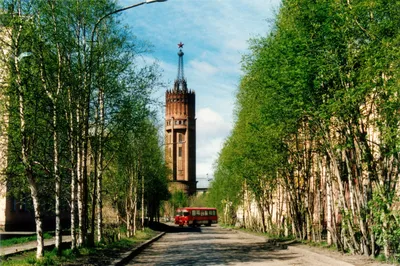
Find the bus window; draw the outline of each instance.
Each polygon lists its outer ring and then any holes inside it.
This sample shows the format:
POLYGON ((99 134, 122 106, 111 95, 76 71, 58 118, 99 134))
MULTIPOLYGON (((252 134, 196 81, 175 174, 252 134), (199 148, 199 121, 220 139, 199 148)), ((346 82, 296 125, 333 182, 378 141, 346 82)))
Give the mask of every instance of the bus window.
POLYGON ((204 211, 201 211, 200 214, 202 216, 204 216, 204 211))
POLYGON ((184 211, 183 214, 183 216, 190 216, 190 212, 186 211, 184 211))

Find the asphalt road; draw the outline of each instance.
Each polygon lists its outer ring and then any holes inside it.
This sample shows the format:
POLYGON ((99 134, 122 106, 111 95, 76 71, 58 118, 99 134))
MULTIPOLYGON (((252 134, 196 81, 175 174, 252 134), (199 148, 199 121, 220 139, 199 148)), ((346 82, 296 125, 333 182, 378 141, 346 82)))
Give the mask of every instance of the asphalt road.
POLYGON ((222 228, 214 225, 211 227, 189 228, 185 227, 181 228, 177 228, 172 232, 167 233, 160 239, 152 244, 133 259, 128 265, 304 265, 308 266, 339 265, 343 266, 354 265, 337 259, 299 248, 293 247, 286 248, 267 242, 265 238, 222 228))

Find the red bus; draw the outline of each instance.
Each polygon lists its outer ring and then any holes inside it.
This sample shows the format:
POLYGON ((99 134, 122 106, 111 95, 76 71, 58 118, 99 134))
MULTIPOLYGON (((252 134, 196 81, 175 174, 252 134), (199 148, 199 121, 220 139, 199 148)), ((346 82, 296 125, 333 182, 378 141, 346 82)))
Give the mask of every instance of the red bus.
POLYGON ((216 224, 218 221, 217 212, 216 208, 198 207, 186 207, 182 208, 178 208, 177 211, 175 218, 175 224, 181 226, 185 225, 189 226, 193 226, 193 227, 202 225, 211 226, 211 224, 216 224))

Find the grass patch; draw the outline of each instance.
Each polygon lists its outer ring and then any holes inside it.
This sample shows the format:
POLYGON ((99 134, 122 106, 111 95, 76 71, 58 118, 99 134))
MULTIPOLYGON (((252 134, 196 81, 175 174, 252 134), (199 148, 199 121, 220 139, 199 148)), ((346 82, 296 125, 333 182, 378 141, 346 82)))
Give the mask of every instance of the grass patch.
MULTIPOLYGON (((0 240, 2 241, 0 243, 2 247, 6 247, 14 245, 21 244, 37 240, 37 236, 35 235, 31 236, 23 237, 17 237, 4 240, 0 240)), ((51 239, 53 236, 49 233, 45 232, 43 236, 45 240, 46 239, 51 239)))
MULTIPOLYGON (((334 251, 338 251, 338 249, 334 244, 328 245, 327 241, 316 242, 305 240, 303 240, 300 242, 309 246, 315 247, 324 248, 334 251)), ((347 253, 346 250, 345 253, 347 253)))
POLYGON ((45 251, 43 258, 39 260, 36 259, 36 251, 32 251, 0 258, 0 265, 3 266, 28 265, 62 265, 66 264, 71 265, 108 265, 111 261, 119 256, 118 254, 132 249, 136 246, 145 241, 152 238, 159 233, 159 232, 146 228, 144 231, 137 231, 136 236, 131 238, 124 238, 118 241, 109 244, 101 243, 97 243, 97 246, 92 248, 80 248, 76 250, 67 249, 63 250, 61 256, 57 255, 57 250, 45 251))
POLYGON ((274 240, 278 242, 282 242, 294 240, 296 238, 293 236, 285 236, 272 234, 268 232, 263 233, 263 232, 252 230, 254 229, 248 228, 242 228, 230 227, 224 226, 224 228, 229 228, 241 231, 247 233, 259 236, 265 237, 269 239, 274 240))

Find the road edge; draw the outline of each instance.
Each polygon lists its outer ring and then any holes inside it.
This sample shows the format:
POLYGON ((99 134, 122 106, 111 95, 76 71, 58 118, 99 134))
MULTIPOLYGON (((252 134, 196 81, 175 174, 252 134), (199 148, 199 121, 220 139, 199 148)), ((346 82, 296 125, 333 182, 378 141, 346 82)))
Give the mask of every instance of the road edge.
POLYGON ((125 264, 137 255, 147 247, 147 246, 156 241, 163 236, 166 232, 162 232, 160 233, 154 237, 146 241, 138 246, 127 252, 123 253, 119 259, 114 260, 111 264, 112 265, 123 265, 125 264))

